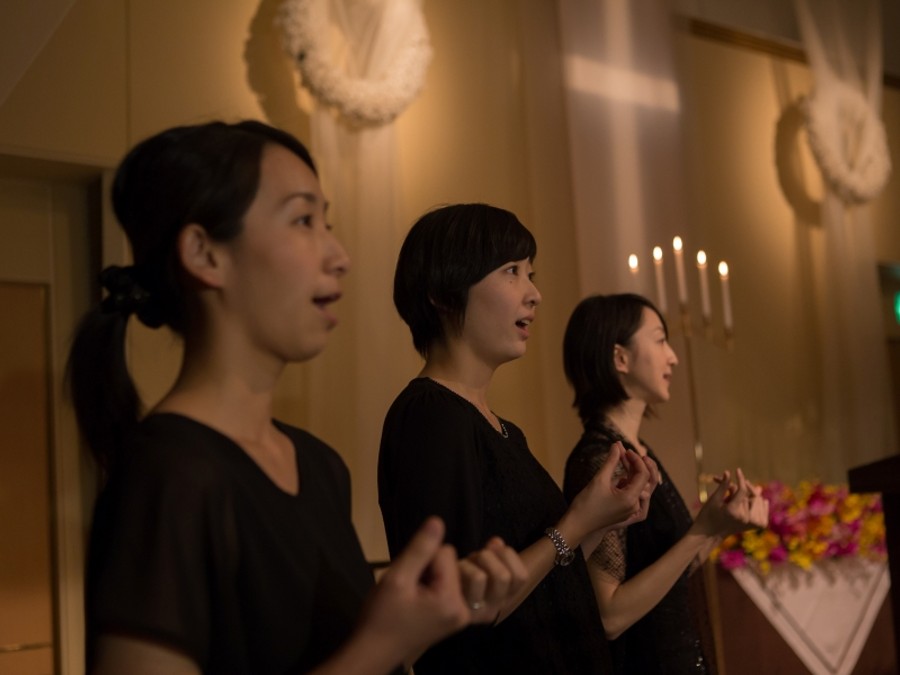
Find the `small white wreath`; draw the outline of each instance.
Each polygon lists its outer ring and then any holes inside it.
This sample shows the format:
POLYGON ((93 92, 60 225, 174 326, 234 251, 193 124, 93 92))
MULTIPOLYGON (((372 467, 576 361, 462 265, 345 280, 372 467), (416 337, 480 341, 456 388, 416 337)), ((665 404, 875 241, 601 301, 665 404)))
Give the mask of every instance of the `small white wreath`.
POLYGON ((833 81, 827 86, 816 88, 804 103, 809 144, 812 152, 826 181, 846 203, 863 203, 875 198, 883 188, 891 172, 891 162, 883 123, 865 97, 856 89, 840 81, 833 81))
POLYGON ((379 79, 354 78, 339 70, 330 58, 328 39, 330 30, 327 0, 287 0, 280 6, 276 22, 282 26, 284 47, 294 60, 300 73, 303 85, 323 104, 333 107, 351 123, 381 125, 392 121, 414 100, 421 90, 432 53, 428 31, 420 11, 404 39, 393 62, 379 79))

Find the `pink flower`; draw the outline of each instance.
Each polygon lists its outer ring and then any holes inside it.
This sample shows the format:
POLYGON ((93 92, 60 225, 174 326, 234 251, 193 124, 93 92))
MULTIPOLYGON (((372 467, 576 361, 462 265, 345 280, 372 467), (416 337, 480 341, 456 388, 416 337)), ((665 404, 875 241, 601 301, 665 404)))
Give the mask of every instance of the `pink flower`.
POLYGON ((749 530, 741 534, 726 538, 717 552, 719 564, 727 570, 752 565, 764 574, 775 564, 790 562, 806 568, 817 560, 847 557, 863 557, 873 559, 884 559, 886 552, 883 518, 883 507, 879 494, 852 494, 846 485, 830 485, 817 481, 803 481, 794 489, 778 481, 774 481, 763 486, 763 494, 769 501, 770 523, 764 531, 749 530))
POLYGON ((729 570, 745 567, 746 563, 744 552, 741 550, 724 550, 719 555, 719 563, 724 569, 729 570))
POLYGON ((770 562, 777 563, 785 562, 788 558, 788 551, 783 545, 779 544, 779 545, 772 549, 769 554, 769 558, 770 562))

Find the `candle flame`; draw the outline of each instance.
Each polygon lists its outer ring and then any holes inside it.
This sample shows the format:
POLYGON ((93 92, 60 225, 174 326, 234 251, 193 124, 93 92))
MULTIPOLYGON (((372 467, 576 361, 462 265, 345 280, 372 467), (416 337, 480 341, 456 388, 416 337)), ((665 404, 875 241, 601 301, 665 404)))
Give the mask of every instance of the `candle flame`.
POLYGON ((653 248, 652 254, 655 261, 661 261, 663 257, 663 252, 661 247, 657 246, 653 248))
POLYGON ((696 257, 698 266, 704 267, 707 263, 707 257, 705 251, 699 250, 696 257))
POLYGON ((673 240, 673 249, 676 251, 681 251, 683 247, 683 243, 681 238, 680 236, 676 236, 673 240))
POLYGON ((638 258, 636 254, 630 254, 628 260, 628 265, 632 272, 637 272, 639 268, 639 263, 638 258))
POLYGON ((718 271, 721 279, 728 279, 729 269, 728 265, 725 261, 721 261, 718 266, 718 271))

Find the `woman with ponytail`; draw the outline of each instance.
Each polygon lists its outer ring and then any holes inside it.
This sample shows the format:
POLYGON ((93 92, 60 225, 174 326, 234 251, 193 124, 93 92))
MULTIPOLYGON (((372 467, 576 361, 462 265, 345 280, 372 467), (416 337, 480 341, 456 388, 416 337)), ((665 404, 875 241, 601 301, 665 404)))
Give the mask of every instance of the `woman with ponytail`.
POLYGON ((525 576, 516 553, 496 538, 461 562, 443 541, 444 525, 438 518, 428 518, 376 587, 350 521, 349 473, 336 452, 307 432, 271 419, 274 387, 286 363, 309 360, 322 350, 336 321, 333 308, 350 261, 325 220, 327 206, 308 150, 290 135, 258 122, 215 123, 169 129, 137 145, 119 166, 113 188, 113 209, 132 246, 134 265, 103 270, 104 300, 81 320, 69 357, 68 379, 79 424, 105 479, 92 524, 86 595, 89 673, 386 673, 410 663, 427 645, 472 621, 489 622, 525 576), (154 408, 145 412, 127 369, 124 340, 132 316, 151 328, 167 325, 184 339, 184 357, 176 383, 154 408))

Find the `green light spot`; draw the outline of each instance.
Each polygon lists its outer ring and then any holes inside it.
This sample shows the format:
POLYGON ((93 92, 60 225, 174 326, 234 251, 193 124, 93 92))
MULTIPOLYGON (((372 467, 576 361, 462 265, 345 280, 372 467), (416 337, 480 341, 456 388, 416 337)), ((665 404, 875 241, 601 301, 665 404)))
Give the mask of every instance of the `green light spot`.
POLYGON ((894 298, 894 311, 895 321, 900 325, 900 292, 896 292, 894 298))

